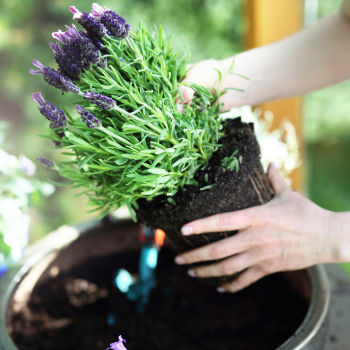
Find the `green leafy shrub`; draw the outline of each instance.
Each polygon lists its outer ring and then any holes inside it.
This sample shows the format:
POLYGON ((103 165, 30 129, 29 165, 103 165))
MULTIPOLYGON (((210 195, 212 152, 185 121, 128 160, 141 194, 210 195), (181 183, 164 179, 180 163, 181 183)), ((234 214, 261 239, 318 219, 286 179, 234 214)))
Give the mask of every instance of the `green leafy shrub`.
MULTIPOLYGON (((170 203, 175 204, 171 198, 183 185, 197 185, 193 177, 198 168, 205 168, 218 146, 218 141, 222 134, 219 113, 221 106, 218 102, 221 93, 212 93, 206 88, 193 84, 179 82, 185 77, 188 54, 179 59, 170 44, 171 37, 165 35, 160 27, 158 32, 149 32, 140 21, 135 32, 131 32, 127 23, 112 11, 95 5, 92 14, 83 14, 71 6, 71 11, 89 33, 78 31, 74 26, 66 32, 52 33, 60 42, 51 45, 59 67, 58 72, 35 61, 39 71, 30 70, 30 74, 41 74, 49 84, 65 92, 70 91, 85 98, 75 107, 82 118, 75 118, 44 100, 40 93, 33 94, 33 99, 40 104, 39 111, 51 122, 49 135, 41 135, 54 141, 56 147, 64 149, 69 159, 60 166, 51 164, 64 177, 73 181, 64 184, 83 188, 95 210, 103 210, 101 217, 111 209, 116 209, 124 205, 137 207, 137 200, 143 198, 150 199, 161 194, 169 196, 170 203), (182 98, 179 85, 187 85, 196 91, 195 97, 189 105, 176 103, 182 98), (117 27, 110 27, 110 17, 117 21, 117 27)), ((227 73, 232 73, 232 66, 227 73)))

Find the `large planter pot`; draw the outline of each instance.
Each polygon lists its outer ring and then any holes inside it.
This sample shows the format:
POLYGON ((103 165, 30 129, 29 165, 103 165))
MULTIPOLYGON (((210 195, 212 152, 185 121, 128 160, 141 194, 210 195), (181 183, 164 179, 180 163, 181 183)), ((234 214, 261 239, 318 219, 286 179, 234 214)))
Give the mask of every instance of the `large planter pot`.
MULTIPOLYGON (((0 350, 18 350, 10 335, 13 330, 13 323, 14 315, 27 306, 30 299, 37 289, 53 280, 58 275, 63 275, 92 259, 103 259, 103 257, 112 257, 109 261, 119 262, 124 261, 120 257, 125 255, 128 251, 134 252, 139 250, 138 233, 138 225, 128 221, 112 222, 93 222, 82 226, 74 227, 63 226, 40 241, 29 247, 23 259, 0 280, 0 350)), ((305 270, 286 273, 283 276, 293 290, 308 302, 307 311, 296 328, 290 335, 271 350, 297 350, 301 349, 314 350, 322 350, 326 332, 330 291, 326 272, 323 266, 315 266, 305 270)), ((126 347, 130 350, 134 348, 143 349, 142 345, 133 343, 130 339, 126 347)), ((213 312, 210 301, 203 305, 204 311, 208 308, 208 315, 213 312)), ((104 349, 109 345, 109 339, 102 339, 106 342, 98 346, 104 349)), ((213 288, 197 282, 197 288, 213 288)), ((243 308, 242 312, 245 318, 250 311, 243 308)), ((259 335, 252 333, 247 336, 251 338, 259 335)), ((77 349, 83 348, 83 344, 77 344, 77 349)), ((74 303, 79 304, 83 300, 75 300, 74 303)), ((23 327, 23 336, 28 330, 23 327)), ((115 342, 119 334, 114 334, 115 342)), ((230 294, 224 298, 231 298, 230 294)), ((193 315, 189 313, 188 319, 193 315)), ((46 349, 52 349, 48 345, 46 349)))

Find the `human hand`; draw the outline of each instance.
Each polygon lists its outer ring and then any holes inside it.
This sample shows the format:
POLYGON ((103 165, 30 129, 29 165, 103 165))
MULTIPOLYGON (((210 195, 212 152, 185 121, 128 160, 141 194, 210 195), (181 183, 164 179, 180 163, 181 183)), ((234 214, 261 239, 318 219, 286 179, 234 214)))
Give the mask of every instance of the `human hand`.
MULTIPOLYGON (((223 70, 223 66, 217 61, 213 59, 201 61, 193 65, 188 71, 186 77, 181 82, 191 82, 205 87, 209 89, 217 89, 219 84, 219 77, 218 73, 215 69, 223 70)), ((185 86, 178 86, 181 92, 185 103, 190 102, 193 98, 195 91, 189 87, 185 86)))
MULTIPOLYGON (((248 80, 237 75, 230 74, 225 76, 225 74, 230 68, 234 58, 230 56, 230 58, 220 61, 212 59, 201 61, 193 65, 188 71, 186 76, 181 82, 191 82, 205 87, 212 91, 214 90, 218 90, 222 91, 228 88, 234 88, 245 89, 248 80), (220 85, 218 71, 220 71, 224 77, 220 85)), ((244 91, 227 90, 225 94, 220 97, 220 103, 223 103, 222 111, 226 111, 236 106, 242 105, 246 102, 244 99, 246 95, 244 91)), ((179 87, 185 103, 189 103, 193 98, 195 91, 189 87, 181 85, 179 87)), ((180 97, 175 101, 180 104, 180 97)), ((242 68, 243 64, 240 65, 242 68)))
POLYGON ((210 277, 228 275, 238 272, 243 271, 234 281, 225 284, 217 289, 221 292, 237 292, 269 274, 281 271, 302 269, 319 263, 334 262, 339 254, 338 238, 330 228, 333 213, 321 208, 288 186, 280 176, 275 166, 270 164, 268 177, 275 194, 274 198, 269 202, 263 205, 238 211, 220 214, 191 222, 183 226, 182 235, 199 234, 206 232, 214 232, 240 230, 236 235, 185 253, 178 255, 175 260, 177 264, 189 264, 197 262, 213 260, 222 260, 210 265, 191 269, 188 273, 193 277, 210 277))

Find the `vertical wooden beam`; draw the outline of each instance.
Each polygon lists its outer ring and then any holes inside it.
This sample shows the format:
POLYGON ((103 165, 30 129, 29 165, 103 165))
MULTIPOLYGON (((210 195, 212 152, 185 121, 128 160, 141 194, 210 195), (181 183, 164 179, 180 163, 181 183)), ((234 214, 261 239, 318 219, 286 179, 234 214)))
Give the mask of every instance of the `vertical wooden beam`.
MULTIPOLYGON (((250 49, 272 43, 296 32, 301 29, 303 21, 303 0, 247 0, 246 5, 246 11, 248 23, 248 31, 246 37, 246 48, 250 49)), ((298 97, 265 103, 259 106, 264 111, 269 110, 273 112, 274 116, 274 122, 272 127, 275 128, 279 126, 284 118, 288 117, 295 127, 298 136, 300 140, 301 152, 303 156, 303 145, 301 135, 301 99, 298 97)), ((302 165, 291 173, 292 186, 299 191, 305 192, 305 186, 304 175, 305 167, 302 165)))

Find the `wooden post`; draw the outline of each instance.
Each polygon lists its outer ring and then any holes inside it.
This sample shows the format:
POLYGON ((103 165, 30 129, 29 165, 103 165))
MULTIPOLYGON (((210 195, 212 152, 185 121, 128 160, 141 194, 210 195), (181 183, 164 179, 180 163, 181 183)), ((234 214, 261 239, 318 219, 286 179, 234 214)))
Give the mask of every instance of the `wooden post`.
MULTIPOLYGON (((302 27, 303 19, 303 0, 247 0, 246 5, 246 10, 248 22, 248 30, 246 38, 246 48, 250 49, 272 43, 296 32, 302 27)), ((269 110, 273 112, 274 118, 273 128, 278 127, 284 118, 288 117, 296 129, 300 142, 302 161, 305 162, 303 155, 303 143, 301 137, 301 98, 299 97, 265 103, 259 106, 263 111, 269 110)), ((305 192, 305 184, 304 177, 305 166, 303 164, 291 173, 292 187, 301 192, 305 192)))

